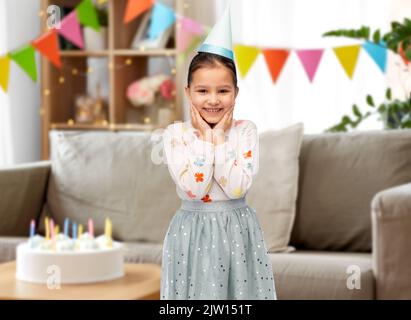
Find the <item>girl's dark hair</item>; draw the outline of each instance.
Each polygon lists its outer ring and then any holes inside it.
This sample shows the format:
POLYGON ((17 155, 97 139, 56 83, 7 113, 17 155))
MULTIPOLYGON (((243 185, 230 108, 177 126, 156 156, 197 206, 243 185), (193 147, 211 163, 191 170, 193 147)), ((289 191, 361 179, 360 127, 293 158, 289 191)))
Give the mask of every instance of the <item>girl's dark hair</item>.
POLYGON ((204 67, 212 67, 220 64, 226 67, 232 74, 233 82, 235 87, 237 87, 237 76, 235 63, 230 59, 216 54, 205 52, 199 52, 192 60, 189 67, 188 74, 187 82, 187 86, 191 86, 190 85, 192 81, 193 73, 197 70, 204 67))

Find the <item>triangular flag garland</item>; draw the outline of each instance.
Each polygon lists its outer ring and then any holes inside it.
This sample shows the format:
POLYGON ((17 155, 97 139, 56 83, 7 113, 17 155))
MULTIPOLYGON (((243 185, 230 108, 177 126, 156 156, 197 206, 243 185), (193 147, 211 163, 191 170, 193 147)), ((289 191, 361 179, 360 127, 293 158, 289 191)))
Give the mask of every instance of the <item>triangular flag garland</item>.
POLYGON ((364 49, 370 56, 374 61, 383 73, 386 71, 387 57, 387 53, 386 46, 384 42, 379 43, 381 44, 376 44, 371 42, 367 42, 361 46, 364 48, 364 49))
POLYGON ((205 33, 204 29, 202 25, 196 21, 183 17, 177 17, 177 48, 179 52, 183 52, 187 50, 194 37, 201 36, 205 33))
POLYGON ((352 79, 355 68, 358 60, 358 56, 360 51, 361 45, 352 45, 350 46, 345 46, 337 47, 333 48, 334 51, 338 59, 349 78, 352 79))
POLYGON ((403 49, 401 44, 400 43, 399 49, 400 50, 398 50, 401 57, 404 63, 404 64, 408 66, 409 62, 410 63, 407 58, 406 59, 405 53, 403 49))
POLYGON ((148 10, 152 7, 153 3, 153 0, 129 0, 127 4, 127 5, 123 21, 124 21, 125 25, 137 17, 144 12, 148 10))
POLYGON ((260 49, 256 47, 241 45, 234 45, 234 50, 240 73, 240 75, 244 78, 254 63, 256 59, 260 52, 260 49))
POLYGON ((314 78, 322 56, 324 51, 324 49, 301 49, 296 51, 299 58, 310 81, 311 82, 312 82, 314 78))
POLYGON ((148 34, 150 39, 154 39, 158 37, 161 33, 173 25, 176 19, 175 13, 173 9, 161 3, 155 3, 152 13, 151 22, 149 26, 148 34))
POLYGON ((286 62, 289 55, 290 51, 285 49, 262 49, 269 70, 270 72, 273 83, 276 83, 281 72, 286 62))
POLYGON ((77 12, 80 23, 85 26, 89 26, 98 32, 100 28, 99 24, 96 10, 92 2, 92 0, 84 0, 76 7, 75 11, 77 12))
POLYGON ((76 10, 73 10, 70 14, 65 17, 61 22, 61 26, 58 30, 59 34, 74 44, 78 47, 82 49, 84 48, 84 43, 78 18, 76 10))
POLYGON ((9 77, 10 63, 10 59, 8 55, 6 55, 1 57, 0 58, 0 85, 5 92, 7 92, 9 77))
POLYGON ((61 66, 60 53, 58 45, 58 38, 57 31, 53 29, 39 38, 35 40, 30 44, 35 48, 52 62, 56 67, 60 68, 61 66))
MULTIPOLYGON (((35 59, 35 49, 59 68, 61 67, 60 52, 58 46, 58 33, 62 36, 80 48, 84 49, 84 42, 80 25, 87 26, 99 31, 99 24, 95 8, 91 0, 82 0, 79 5, 62 20, 60 29, 49 31, 20 49, 0 56, 0 86, 6 92, 8 87, 10 68, 10 60, 12 60, 24 70, 33 81, 37 81, 37 69, 35 59)), ((210 33, 211 28, 189 18, 176 14, 172 8, 153 0, 129 0, 124 14, 124 24, 128 23, 146 11, 153 9, 149 27, 149 37, 155 38, 177 21, 176 45, 179 58, 184 58, 191 52, 197 49, 206 36, 210 33)), ((290 54, 295 51, 311 83, 313 81, 325 49, 266 48, 240 44, 235 44, 234 51, 240 74, 244 79, 254 64, 259 54, 263 53, 267 67, 271 76, 273 83, 277 82, 290 54)), ((359 56, 360 48, 364 49, 382 72, 386 73, 387 57, 387 47, 382 40, 379 45, 368 41, 362 44, 332 48, 341 65, 349 78, 352 79, 359 56)), ((407 67, 409 63, 400 45, 398 53, 407 67)))
POLYGON ((34 48, 30 45, 27 45, 22 48, 14 51, 9 54, 11 59, 17 63, 31 78, 34 81, 38 80, 37 79, 37 70, 35 60, 35 52, 34 48))

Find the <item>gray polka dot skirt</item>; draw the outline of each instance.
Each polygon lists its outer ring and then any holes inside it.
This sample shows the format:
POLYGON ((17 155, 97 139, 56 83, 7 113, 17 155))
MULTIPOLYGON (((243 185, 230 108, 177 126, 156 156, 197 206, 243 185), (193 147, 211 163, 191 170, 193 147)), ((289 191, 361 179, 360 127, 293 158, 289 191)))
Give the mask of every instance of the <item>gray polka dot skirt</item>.
POLYGON ((188 300, 192 299, 211 300, 218 299, 231 300, 244 299, 273 300, 277 299, 271 261, 268 255, 261 227, 254 209, 247 205, 245 198, 211 202, 205 202, 198 200, 182 200, 182 205, 176 212, 171 221, 164 239, 162 258, 162 269, 160 299, 165 300, 188 300))

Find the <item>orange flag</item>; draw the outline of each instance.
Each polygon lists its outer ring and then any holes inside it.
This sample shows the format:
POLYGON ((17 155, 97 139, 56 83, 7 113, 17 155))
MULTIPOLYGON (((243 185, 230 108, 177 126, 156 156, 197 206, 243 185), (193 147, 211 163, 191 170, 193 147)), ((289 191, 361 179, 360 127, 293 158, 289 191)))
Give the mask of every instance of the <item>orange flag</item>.
POLYGON ((153 0, 128 0, 128 1, 124 17, 124 23, 127 24, 139 15, 145 11, 146 11, 151 8, 153 4, 153 0))
POLYGON ((280 74, 289 55, 290 51, 285 49, 263 49, 263 53, 270 72, 272 80, 275 84, 280 74))
POLYGON ((402 47, 402 44, 400 43, 398 52, 402 59, 404 63, 404 64, 408 66, 409 62, 402 47))
POLYGON ((61 66, 60 54, 58 45, 58 41, 57 30, 53 29, 42 36, 32 42, 33 47, 34 47, 41 53, 49 59, 56 67, 60 68, 61 66))

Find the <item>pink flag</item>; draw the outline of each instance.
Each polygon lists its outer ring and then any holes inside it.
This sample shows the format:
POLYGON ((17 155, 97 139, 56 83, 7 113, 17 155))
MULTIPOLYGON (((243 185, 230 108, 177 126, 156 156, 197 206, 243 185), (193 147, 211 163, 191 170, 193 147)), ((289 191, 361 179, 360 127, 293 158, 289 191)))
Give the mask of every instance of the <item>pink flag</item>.
POLYGON ((61 21, 61 27, 62 28, 58 29, 59 35, 60 34, 68 40, 73 43, 80 48, 83 49, 84 47, 83 39, 76 11, 77 10, 73 10, 72 12, 61 21))
POLYGON ((324 49, 302 49, 296 51, 299 58, 303 66, 310 81, 311 83, 313 80, 316 72, 322 56, 324 49))
POLYGON ((185 51, 190 44, 192 39, 194 35, 203 35, 204 31, 202 25, 199 23, 193 20, 183 17, 178 17, 179 28, 177 34, 177 46, 180 52, 181 51, 185 51))
POLYGON ((202 35, 204 32, 204 30, 201 24, 196 21, 190 19, 185 17, 180 17, 179 20, 179 22, 181 26, 181 28, 193 34, 198 35, 202 35))

